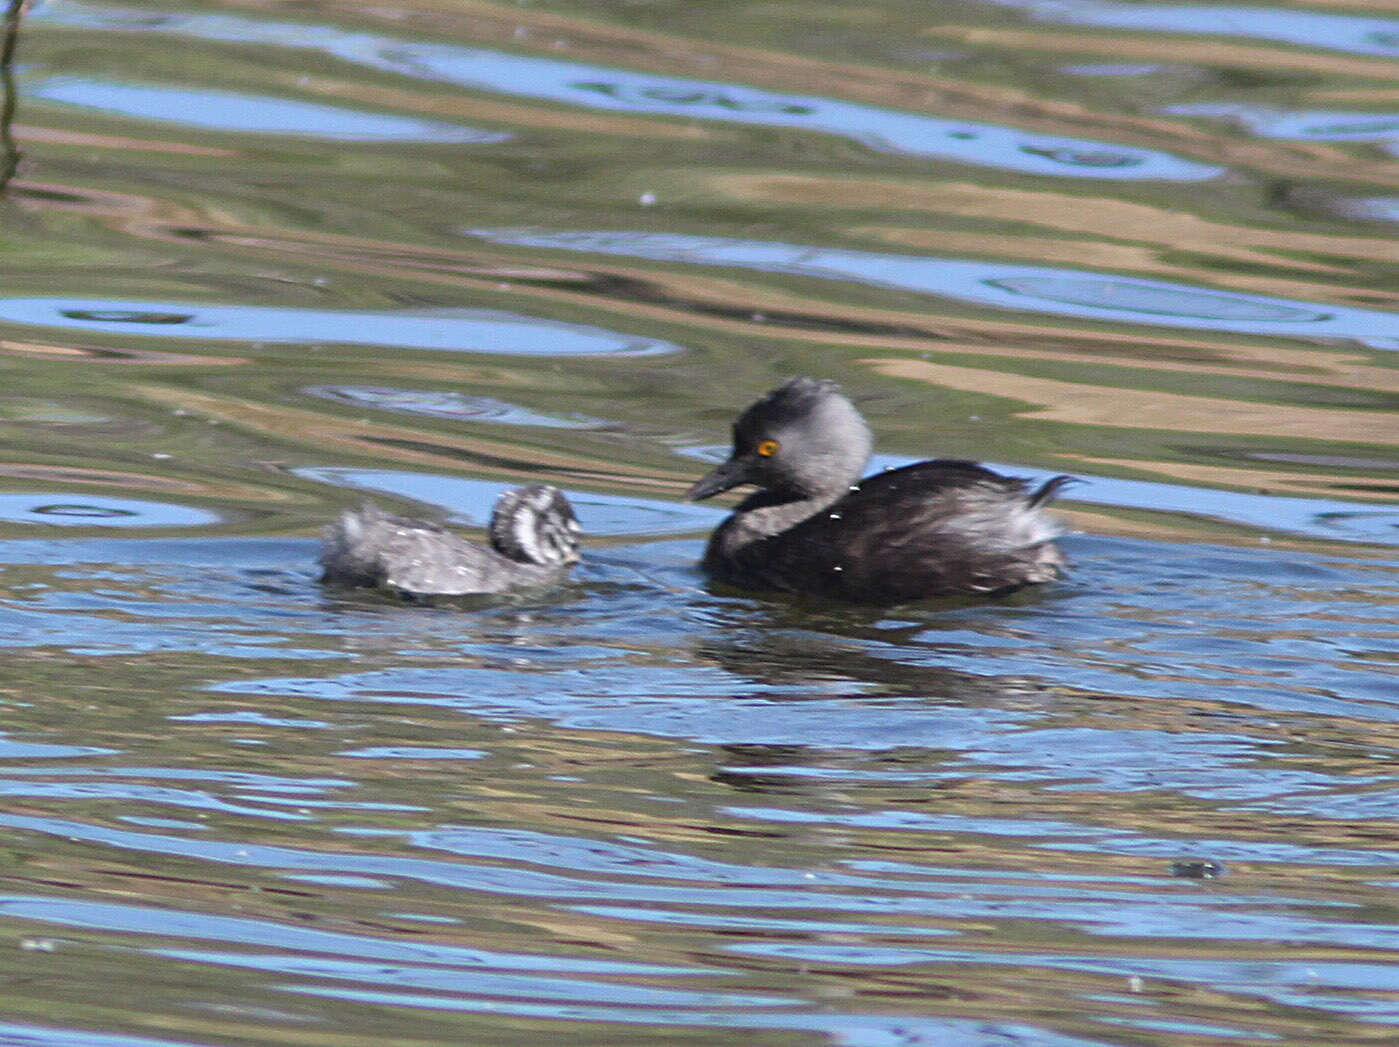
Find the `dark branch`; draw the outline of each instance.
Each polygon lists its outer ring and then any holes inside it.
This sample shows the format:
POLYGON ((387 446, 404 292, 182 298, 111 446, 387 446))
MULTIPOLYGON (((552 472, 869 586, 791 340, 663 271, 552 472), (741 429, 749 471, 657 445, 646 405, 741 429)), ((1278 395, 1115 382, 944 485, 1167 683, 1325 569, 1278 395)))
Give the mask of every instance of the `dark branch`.
POLYGON ((27 0, 9 0, 3 23, 3 38, 0 42, 0 86, 3 90, 3 97, 0 101, 0 192, 5 189, 15 174, 21 155, 12 133, 12 125, 16 107, 16 87, 13 72, 13 62, 17 45, 22 14, 27 4, 27 0))

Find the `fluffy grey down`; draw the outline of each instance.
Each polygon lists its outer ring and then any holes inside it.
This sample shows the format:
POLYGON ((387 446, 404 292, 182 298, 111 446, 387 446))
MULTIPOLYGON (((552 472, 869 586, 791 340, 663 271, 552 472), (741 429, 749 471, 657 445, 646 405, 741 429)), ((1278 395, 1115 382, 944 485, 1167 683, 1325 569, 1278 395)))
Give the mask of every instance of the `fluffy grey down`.
POLYGON ((420 595, 458 595, 505 592, 516 589, 556 584, 579 558, 578 542, 581 529, 570 505, 557 487, 533 485, 504 492, 496 503, 488 530, 490 548, 467 540, 435 523, 388 514, 370 501, 347 512, 323 531, 323 547, 320 558, 324 582, 378 587, 402 593, 420 595))

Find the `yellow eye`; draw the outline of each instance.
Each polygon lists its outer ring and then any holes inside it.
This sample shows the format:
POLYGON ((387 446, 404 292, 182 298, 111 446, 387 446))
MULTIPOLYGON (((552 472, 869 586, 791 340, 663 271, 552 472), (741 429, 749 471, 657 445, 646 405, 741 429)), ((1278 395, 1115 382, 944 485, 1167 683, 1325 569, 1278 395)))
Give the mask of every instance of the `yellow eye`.
POLYGON ((757 445, 756 450, 757 454, 764 457, 770 457, 776 454, 780 447, 779 441, 771 439, 767 439, 762 441, 757 445))

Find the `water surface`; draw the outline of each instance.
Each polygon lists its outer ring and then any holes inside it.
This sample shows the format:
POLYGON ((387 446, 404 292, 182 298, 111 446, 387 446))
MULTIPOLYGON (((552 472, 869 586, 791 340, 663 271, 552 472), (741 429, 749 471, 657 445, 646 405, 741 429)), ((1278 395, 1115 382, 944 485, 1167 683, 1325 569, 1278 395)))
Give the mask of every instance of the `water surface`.
POLYGON ((1 504, 0 935, 5 1044, 177 1047, 327 1043, 1123 1047, 1387 1043, 1398 1024, 1399 392, 1394 103, 1399 16, 1388 4, 1239 6, 1024 0, 838 7, 611 3, 326 5, 193 0, 137 6, 56 0, 26 16, 18 67, 20 172, 5 194, 1 504), (937 455, 977 459, 1026 478, 1078 475, 1062 504, 1069 578, 1004 600, 855 608, 713 588, 695 565, 725 507, 681 498, 725 446, 736 410, 796 372, 839 379, 871 421, 879 468, 937 455), (478 533, 499 491, 528 480, 566 489, 587 531, 586 560, 557 592, 419 603, 320 585, 318 529, 365 497, 478 533))

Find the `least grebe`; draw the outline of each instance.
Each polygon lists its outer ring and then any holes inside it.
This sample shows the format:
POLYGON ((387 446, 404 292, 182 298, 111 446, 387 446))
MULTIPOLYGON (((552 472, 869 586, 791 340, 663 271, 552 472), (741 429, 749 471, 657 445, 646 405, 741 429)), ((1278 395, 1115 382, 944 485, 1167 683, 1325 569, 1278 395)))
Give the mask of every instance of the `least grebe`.
POLYGON ((1042 510, 1072 478, 1059 475, 1033 490, 1025 480, 1004 476, 970 461, 933 459, 860 479, 873 447, 872 431, 835 382, 798 377, 771 391, 744 411, 734 424, 731 456, 692 487, 686 496, 696 501, 746 483, 757 487, 711 535, 702 565, 713 578, 742 587, 815 594, 866 603, 895 603, 935 596, 1002 593, 1059 577, 1065 561, 1052 541, 1063 532, 1042 510))
POLYGON ((421 595, 457 595, 506 592, 513 589, 558 583, 569 566, 579 561, 579 524, 564 494, 553 486, 531 485, 503 492, 495 504, 488 530, 491 548, 468 541, 433 522, 390 515, 368 501, 359 510, 347 511, 324 531, 320 562, 324 570, 323 581, 385 588, 401 593, 421 595))

